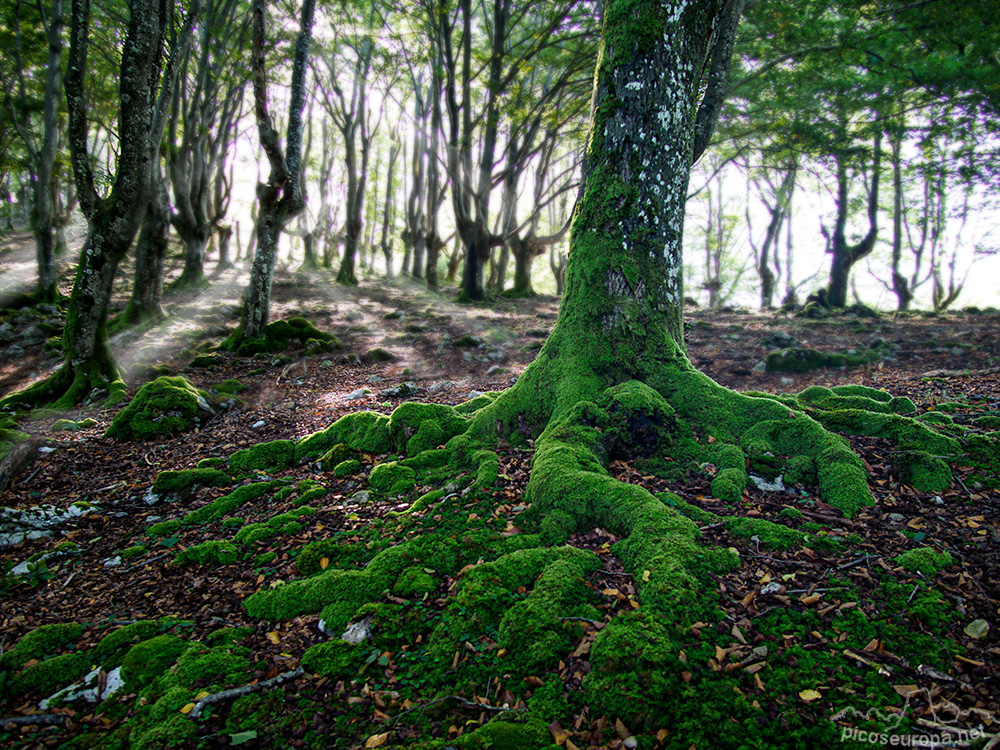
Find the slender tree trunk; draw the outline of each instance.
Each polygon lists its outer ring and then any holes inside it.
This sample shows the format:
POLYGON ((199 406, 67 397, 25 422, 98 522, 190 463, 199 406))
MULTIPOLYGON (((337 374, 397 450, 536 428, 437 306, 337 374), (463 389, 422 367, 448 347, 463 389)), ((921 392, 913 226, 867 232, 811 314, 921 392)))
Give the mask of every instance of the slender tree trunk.
POLYGON ((35 296, 38 301, 53 302, 59 297, 55 264, 57 241, 54 229, 54 214, 52 197, 53 183, 53 173, 58 141, 58 125, 57 112, 62 74, 61 70, 63 17, 62 0, 52 0, 49 16, 48 31, 48 57, 43 119, 44 134, 41 149, 36 155, 37 172, 34 185, 35 191, 34 228, 38 266, 38 284, 35 296))
POLYGON ((281 151, 279 140, 268 110, 265 59, 265 0, 254 0, 251 11, 253 15, 253 86, 260 143, 270 162, 271 172, 267 184, 258 184, 257 193, 260 205, 256 223, 257 247, 253 259, 249 284, 246 292, 239 328, 225 343, 227 348, 236 349, 245 341, 261 338, 269 319, 271 290, 280 234, 287 222, 305 208, 305 199, 300 187, 302 132, 305 81, 315 6, 315 0, 305 0, 302 5, 300 31, 297 38, 293 63, 286 154, 281 151))
POLYGON ((232 227, 227 224, 217 226, 217 231, 219 258, 214 274, 217 275, 221 272, 232 268, 234 264, 230 257, 230 244, 234 231, 232 227))
POLYGON ((162 308, 162 295, 165 263, 168 247, 170 224, 169 196, 158 164, 155 169, 151 187, 152 194, 136 245, 134 280, 132 294, 129 304, 115 322, 115 327, 162 321, 167 317, 162 308))

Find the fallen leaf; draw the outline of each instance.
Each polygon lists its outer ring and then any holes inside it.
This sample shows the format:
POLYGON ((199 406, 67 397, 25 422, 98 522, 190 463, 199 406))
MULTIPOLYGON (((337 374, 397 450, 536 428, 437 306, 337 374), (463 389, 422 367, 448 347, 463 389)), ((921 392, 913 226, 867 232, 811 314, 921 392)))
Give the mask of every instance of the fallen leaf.
POLYGON ((381 734, 373 735, 366 740, 364 747, 366 748, 375 748, 384 744, 388 737, 388 733, 383 733, 381 734))
POLYGON ((556 745, 561 746, 565 744, 570 735, 570 733, 562 728, 557 719, 549 724, 548 728, 556 745))
POLYGON ((919 692, 918 686, 914 684, 908 685, 893 685, 893 690, 902 697, 907 698, 914 696, 919 692))
POLYGON ((242 744, 250 741, 258 737, 258 733, 255 729, 243 732, 229 735, 230 737, 230 745, 233 746, 242 744))
POLYGON ((328 568, 330 562, 328 557, 323 557, 320 561, 320 566, 322 570, 324 570, 328 568))
POLYGON ((641 578, 643 582, 649 582, 650 578, 650 571, 648 570, 644 570, 641 578))
POLYGON ((983 619, 977 619, 967 625, 964 629, 965 634, 974 639, 982 639, 989 632, 989 623, 983 619))
POLYGON ((271 631, 266 634, 267 639, 274 645, 278 645, 280 642, 280 638, 279 634, 275 631, 271 631))
POLYGON ((822 694, 817 691, 812 689, 808 689, 800 692, 799 695, 800 699, 808 703, 822 698, 822 694))
POLYGON ((626 727, 620 719, 616 719, 615 724, 615 730, 621 739, 625 739, 632 735, 631 733, 626 727))
POLYGON ((185 705, 180 709, 181 713, 186 715, 191 713, 191 712, 195 707, 195 703, 189 703, 185 705))

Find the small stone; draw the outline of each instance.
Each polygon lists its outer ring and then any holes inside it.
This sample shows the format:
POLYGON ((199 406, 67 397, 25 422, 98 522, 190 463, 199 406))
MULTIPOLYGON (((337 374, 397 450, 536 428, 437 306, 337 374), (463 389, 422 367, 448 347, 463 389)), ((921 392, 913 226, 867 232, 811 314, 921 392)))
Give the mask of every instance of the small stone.
POLYGON ((766 361, 762 360, 755 365, 751 370, 751 372, 758 373, 762 373, 766 372, 766 361))
POLYGON ((162 517, 154 515, 150 515, 145 518, 145 524, 150 525, 162 521, 163 519, 162 517))
POLYGON ((761 595, 769 595, 779 593, 783 587, 779 583, 772 581, 763 586, 761 590, 761 595))
POLYGON ((57 449, 47 446, 42 446, 37 450, 41 453, 45 454, 53 452, 57 449))
POLYGON ((450 388, 455 384, 449 380, 442 380, 444 381, 439 381, 432 384, 428 387, 428 392, 434 393, 444 389, 450 388))
POLYGON ((341 636, 341 639, 348 642, 356 645, 363 641, 370 640, 372 631, 371 624, 373 618, 369 616, 355 623, 350 624, 341 636))
POLYGON ((320 366, 321 368, 326 369, 333 366, 333 362, 329 359, 325 359, 321 361, 320 366))
POLYGON ((934 496, 933 501, 936 505, 941 506, 945 504, 943 499, 939 496, 934 496))
POLYGON ((780 381, 780 383, 784 386, 790 386, 794 384, 794 380, 792 378, 786 377, 782 377, 780 381))
POLYGON ((103 567, 108 568, 118 567, 123 563, 120 556, 117 555, 107 559, 103 563, 103 567))
POLYGON ((787 489, 783 483, 782 478, 780 475, 773 481, 769 481, 761 477, 750 474, 748 477, 759 490, 770 492, 783 492, 787 489))
POLYGON ((384 378, 377 375, 373 375, 368 378, 368 382, 373 384, 383 382, 384 378))
POLYGON ((469 392, 468 396, 468 400, 472 400, 481 396, 484 395, 484 392, 474 389, 469 392))
POLYGON ((344 399, 349 401, 358 400, 363 398, 371 394, 372 392, 369 388, 361 387, 345 396, 344 399))
POLYGON ((487 377, 491 376, 499 372, 501 368, 499 365, 493 365, 486 371, 485 376, 487 377))
POLYGON ((364 490, 360 490, 353 495, 347 502, 350 504, 362 504, 368 502, 370 499, 370 493, 364 490))
POLYGON ((382 390, 379 395, 382 398, 406 398, 417 394, 420 390, 416 384, 411 381, 407 381, 396 386, 382 390))
POLYGON ((258 429, 264 426, 267 423, 263 420, 258 420, 258 421, 251 425, 251 429, 258 429))
POLYGON ((902 524, 905 520, 905 516, 901 514, 897 513, 890 513, 888 517, 889 522, 894 525, 902 524))
POLYGON ((638 740, 634 736, 630 736, 623 740, 623 747, 627 748, 631 750, 638 747, 638 740))

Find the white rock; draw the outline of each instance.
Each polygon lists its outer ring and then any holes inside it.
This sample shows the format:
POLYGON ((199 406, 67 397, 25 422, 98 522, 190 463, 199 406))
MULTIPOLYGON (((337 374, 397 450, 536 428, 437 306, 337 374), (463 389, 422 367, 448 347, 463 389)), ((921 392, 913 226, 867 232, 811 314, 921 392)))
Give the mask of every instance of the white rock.
POLYGON ((38 448, 38 452, 45 454, 53 452, 57 449, 54 448, 49 446, 42 446, 38 448))
POLYGON ((766 584, 761 590, 761 595, 768 595, 773 594, 780 593, 782 587, 781 584, 772 581, 766 584))
POLYGON ((781 474, 772 482, 760 477, 751 474, 747 477, 753 482, 757 489, 770 492, 781 492, 787 489, 783 483, 781 474))
POLYGON ((121 556, 117 555, 106 559, 103 563, 103 567, 108 568, 116 567, 122 565, 122 561, 121 556))
POLYGON ((633 736, 628 736, 623 742, 623 746, 631 750, 638 747, 638 740, 633 736))
POLYGON ((345 632, 341 635, 341 639, 356 645, 366 640, 370 639, 372 631, 371 625, 372 617, 368 616, 357 622, 349 624, 345 632))
POLYGON ((44 711, 62 702, 68 702, 76 700, 83 700, 90 703, 96 703, 104 700, 122 688, 124 681, 121 675, 121 667, 118 667, 106 674, 105 684, 103 691, 98 692, 100 668, 94 669, 79 682, 62 689, 39 703, 39 709, 44 711))
POLYGON ((263 420, 258 420, 258 421, 251 425, 251 429, 257 429, 262 427, 267 423, 263 420))

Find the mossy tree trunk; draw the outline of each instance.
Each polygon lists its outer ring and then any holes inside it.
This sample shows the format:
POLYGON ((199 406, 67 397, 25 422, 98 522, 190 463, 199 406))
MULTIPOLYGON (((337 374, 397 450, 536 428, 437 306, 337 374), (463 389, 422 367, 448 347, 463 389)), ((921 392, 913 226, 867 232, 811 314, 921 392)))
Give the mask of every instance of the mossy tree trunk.
POLYGON ((301 25, 294 54, 286 154, 282 152, 278 134, 273 125, 268 108, 265 57, 266 42, 265 5, 264 0, 255 0, 252 6, 253 22, 253 85, 256 117, 261 145, 269 159, 271 171, 267 183, 257 183, 259 206, 255 227, 257 244, 252 263, 250 281, 245 295, 240 325, 226 343, 227 348, 235 348, 245 341, 260 338, 269 320, 270 298, 279 237, 286 223, 305 208, 305 199, 300 186, 302 135, 302 115, 304 106, 305 80, 315 5, 315 0, 306 0, 302 6, 301 25))
POLYGON ((170 224, 169 198, 158 163, 154 168, 149 205, 140 230, 135 252, 135 264, 133 288, 131 298, 126 308, 115 322, 115 327, 148 323, 157 323, 165 320, 166 315, 162 307, 162 297, 165 261, 168 247, 170 224))
POLYGON ((171 88, 178 56, 182 55, 190 37, 190 17, 179 35, 162 75, 161 60, 166 31, 171 20, 167 7, 154 0, 131 1, 127 34, 123 49, 120 79, 119 152, 117 168, 110 197, 102 198, 97 194, 88 145, 87 105, 84 90, 90 23, 90 0, 74 0, 72 7, 70 52, 65 84, 68 102, 70 151, 81 208, 88 219, 89 231, 82 249, 63 334, 64 363, 51 377, 5 399, 6 403, 32 403, 56 401, 57 407, 69 408, 93 389, 108 388, 110 401, 122 399, 125 390, 107 340, 107 310, 115 274, 141 223, 149 199, 152 165, 156 162, 166 119, 165 93, 171 88))

